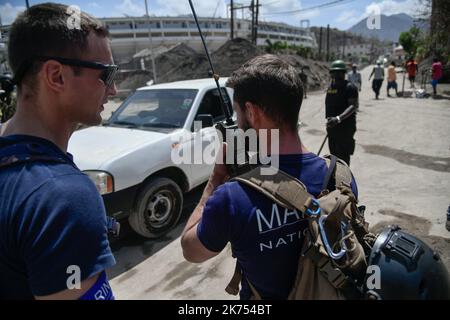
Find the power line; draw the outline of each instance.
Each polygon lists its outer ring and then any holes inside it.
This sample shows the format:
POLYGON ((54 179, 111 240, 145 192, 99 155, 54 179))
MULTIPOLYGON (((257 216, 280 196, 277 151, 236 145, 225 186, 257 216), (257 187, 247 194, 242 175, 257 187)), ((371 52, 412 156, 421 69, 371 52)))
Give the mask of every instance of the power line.
POLYGON ((336 5, 340 5, 346 3, 356 1, 354 0, 336 0, 334 1, 333 1, 310 7, 307 8, 294 10, 281 12, 276 12, 265 14, 264 15, 264 16, 283 15, 294 14, 302 12, 304 12, 320 8, 336 6, 336 5))
POLYGON ((214 19, 217 13, 217 11, 219 7, 222 2, 222 0, 218 0, 215 10, 213 16, 214 19))

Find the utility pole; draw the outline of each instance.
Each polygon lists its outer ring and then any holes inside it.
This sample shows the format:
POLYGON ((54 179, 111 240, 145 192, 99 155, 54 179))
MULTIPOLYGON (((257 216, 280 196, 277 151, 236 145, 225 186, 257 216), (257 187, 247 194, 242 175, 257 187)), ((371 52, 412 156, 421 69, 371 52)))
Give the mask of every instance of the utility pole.
POLYGON ((234 7, 233 0, 231 0, 230 3, 230 11, 231 15, 230 22, 230 38, 233 39, 234 39, 234 7))
POLYGON ((255 36, 254 38, 255 30, 255 13, 254 0, 252 0, 251 3, 250 8, 252 20, 251 18, 251 41, 254 45, 255 43, 255 36))
POLYGON ((250 10, 252 15, 251 26, 251 33, 250 37, 252 43, 256 44, 257 34, 258 24, 259 6, 262 6, 259 4, 259 0, 256 0, 256 4, 255 5, 255 0, 252 0, 250 5, 246 6, 239 6, 235 7, 233 3, 233 0, 230 0, 231 23, 230 33, 231 35, 231 39, 235 38, 234 37, 234 11, 239 10, 249 9, 250 10))
POLYGON ((321 60, 322 46, 322 37, 323 27, 320 27, 319 38, 319 56, 321 60))
POLYGON ((29 0, 26 0, 26 6, 28 10, 29 8, 29 0))
POLYGON ((346 34, 344 31, 343 36, 343 48, 342 55, 342 59, 345 60, 345 55, 346 39, 346 34))
POLYGON ((152 66, 153 81, 155 85, 157 82, 157 74, 155 64, 154 56, 152 39, 151 30, 150 19, 148 11, 148 7, 147 0, 145 0, 145 6, 147 19, 148 27, 149 42, 150 46, 150 51, 152 66))
POLYGON ((327 28, 327 50, 326 61, 328 62, 330 58, 330 51, 329 53, 330 45, 330 26, 328 23, 327 28))
POLYGON ((257 45, 258 28, 258 24, 259 8, 259 0, 256 0, 256 10, 255 27, 255 45, 257 45))

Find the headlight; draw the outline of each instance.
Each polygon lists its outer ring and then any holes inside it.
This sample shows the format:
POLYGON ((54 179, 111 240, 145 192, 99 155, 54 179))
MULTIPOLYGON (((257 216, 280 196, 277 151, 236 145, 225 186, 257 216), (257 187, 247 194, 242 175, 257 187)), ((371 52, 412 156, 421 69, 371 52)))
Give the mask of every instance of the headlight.
POLYGON ((84 172, 94 183, 97 189, 101 195, 112 193, 114 190, 113 177, 108 173, 100 171, 84 171, 84 172))

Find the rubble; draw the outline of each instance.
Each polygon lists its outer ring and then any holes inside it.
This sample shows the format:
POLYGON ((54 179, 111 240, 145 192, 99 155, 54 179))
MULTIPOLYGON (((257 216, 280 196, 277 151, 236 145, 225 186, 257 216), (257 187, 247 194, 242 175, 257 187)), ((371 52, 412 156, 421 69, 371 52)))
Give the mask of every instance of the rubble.
MULTIPOLYGON (((206 55, 202 52, 197 52, 185 44, 181 43, 167 50, 155 50, 160 53, 155 57, 155 62, 157 74, 157 82, 159 83, 202 78, 208 77, 208 72, 210 68, 206 55)), ((245 62, 254 57, 265 53, 263 50, 257 47, 247 40, 239 38, 228 41, 210 55, 216 73, 223 77, 227 77, 245 62)), ((317 90, 325 87, 329 81, 329 71, 326 63, 304 58, 294 54, 281 54, 280 57, 290 63, 300 71, 303 66, 308 68, 304 70, 308 77, 308 84, 309 90, 317 90)), ((128 78, 118 83, 119 90, 123 92, 128 92, 144 85, 153 78, 150 55, 142 55, 127 63, 125 67, 135 66, 140 64, 136 59, 144 58, 144 63, 149 70, 145 71, 139 70, 128 72, 128 78)))

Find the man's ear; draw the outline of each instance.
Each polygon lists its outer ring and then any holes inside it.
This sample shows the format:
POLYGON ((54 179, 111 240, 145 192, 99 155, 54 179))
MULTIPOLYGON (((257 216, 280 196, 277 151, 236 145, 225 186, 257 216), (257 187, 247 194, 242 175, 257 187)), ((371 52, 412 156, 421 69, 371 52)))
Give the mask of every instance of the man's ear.
POLYGON ((246 102, 245 105, 245 110, 247 118, 247 119, 252 126, 253 127, 257 126, 259 124, 261 115, 261 111, 260 108, 257 107, 257 105, 250 102, 246 102))
POLYGON ((51 89, 55 91, 59 92, 63 91, 65 86, 64 73, 63 66, 57 61, 50 60, 45 62, 43 66, 41 71, 43 74, 45 84, 51 89))

